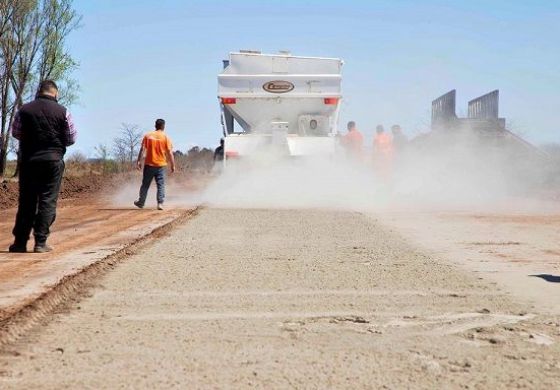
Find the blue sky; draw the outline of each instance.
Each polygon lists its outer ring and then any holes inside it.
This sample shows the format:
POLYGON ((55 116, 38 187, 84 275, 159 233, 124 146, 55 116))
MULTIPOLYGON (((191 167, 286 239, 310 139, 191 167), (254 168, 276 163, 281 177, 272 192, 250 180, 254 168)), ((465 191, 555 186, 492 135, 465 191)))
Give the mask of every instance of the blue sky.
POLYGON ((110 145, 122 122, 139 124, 143 130, 150 130, 156 117, 166 118, 168 131, 178 149, 184 150, 192 145, 215 146, 221 135, 216 91, 221 62, 231 50, 254 49, 270 52, 286 49, 297 55, 339 57, 344 59, 343 100, 339 129, 350 119, 370 138, 377 123, 389 126, 398 122, 410 136, 428 130, 431 100, 451 89, 458 89, 458 114, 466 115, 467 101, 495 89, 500 89, 500 115, 507 118, 514 130, 536 144, 560 141, 560 1, 475 0, 465 1, 373 1, 285 0, 281 1, 75 0, 75 8, 83 17, 83 26, 69 37, 69 49, 81 65, 75 76, 81 84, 80 103, 71 108, 81 133, 76 149, 93 156, 93 148, 100 143, 110 145))

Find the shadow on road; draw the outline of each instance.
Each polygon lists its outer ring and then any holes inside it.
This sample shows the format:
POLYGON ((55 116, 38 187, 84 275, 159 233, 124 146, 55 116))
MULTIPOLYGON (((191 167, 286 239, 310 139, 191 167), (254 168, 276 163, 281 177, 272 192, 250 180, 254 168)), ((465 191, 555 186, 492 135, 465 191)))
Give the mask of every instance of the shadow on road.
POLYGON ((560 283, 560 276, 547 274, 541 274, 537 275, 528 275, 532 277, 537 277, 542 279, 548 282, 553 283, 560 283))

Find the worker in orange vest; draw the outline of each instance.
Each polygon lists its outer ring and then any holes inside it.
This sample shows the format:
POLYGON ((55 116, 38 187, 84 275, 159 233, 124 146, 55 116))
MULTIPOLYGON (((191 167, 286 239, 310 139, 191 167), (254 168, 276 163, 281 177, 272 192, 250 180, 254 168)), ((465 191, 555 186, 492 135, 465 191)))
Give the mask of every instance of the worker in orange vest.
POLYGON ((393 141, 390 135, 386 133, 382 125, 378 125, 376 128, 376 134, 374 137, 373 145, 374 149, 374 168, 377 174, 382 178, 386 180, 390 177, 392 169, 393 151, 394 153, 393 145, 393 141))
POLYGON ((363 152, 363 135, 357 130, 355 121, 349 121, 347 127, 348 133, 344 135, 341 141, 342 145, 345 149, 347 153, 347 155, 358 160, 362 158, 363 152))

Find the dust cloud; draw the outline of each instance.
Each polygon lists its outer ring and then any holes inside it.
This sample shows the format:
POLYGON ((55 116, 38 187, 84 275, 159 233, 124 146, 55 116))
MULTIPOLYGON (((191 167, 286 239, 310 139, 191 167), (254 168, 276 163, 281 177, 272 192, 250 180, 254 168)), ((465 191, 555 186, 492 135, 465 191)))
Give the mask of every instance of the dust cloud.
MULTIPOLYGON (((335 155, 322 157, 286 157, 265 149, 257 156, 228 161, 227 167, 221 171, 215 165, 211 180, 201 185, 188 188, 185 181, 197 181, 187 172, 168 179, 166 204, 172 207, 190 207, 201 204, 213 207, 242 208, 270 208, 293 209, 321 208, 368 212, 382 210, 457 210, 516 211, 520 204, 531 212, 537 212, 551 206, 542 195, 559 189, 549 189, 551 172, 546 157, 536 149, 527 149, 510 140, 482 137, 470 131, 452 133, 434 132, 416 137, 401 149, 395 149, 392 157, 381 164, 371 148, 365 148, 361 156, 349 155, 341 146, 335 155)), ((141 179, 139 173, 137 179, 121 184, 111 199, 114 206, 130 206, 137 197, 141 179)), ((147 205, 155 202, 155 183, 151 184, 147 205)))
POLYGON ((372 150, 366 150, 360 158, 349 156, 341 149, 337 155, 323 158, 283 158, 272 155, 237 161, 229 161, 225 171, 194 199, 190 200, 218 207, 251 208, 328 208, 359 211, 370 211, 396 208, 433 209, 467 209, 480 208, 489 209, 514 207, 520 199, 534 198, 531 208, 539 208, 543 202, 538 201, 539 193, 546 187, 547 173, 545 160, 531 151, 518 149, 516 145, 503 140, 489 142, 468 132, 462 132, 451 137, 445 134, 431 134, 415 139, 402 149, 394 151, 392 158, 380 164, 372 150))
POLYGON ((357 210, 372 207, 377 202, 385 202, 383 186, 371 173, 366 166, 340 159, 314 158, 297 158, 293 159, 273 158, 265 159, 261 158, 230 163, 223 173, 200 195, 202 203, 219 207, 250 208, 327 208, 357 210))

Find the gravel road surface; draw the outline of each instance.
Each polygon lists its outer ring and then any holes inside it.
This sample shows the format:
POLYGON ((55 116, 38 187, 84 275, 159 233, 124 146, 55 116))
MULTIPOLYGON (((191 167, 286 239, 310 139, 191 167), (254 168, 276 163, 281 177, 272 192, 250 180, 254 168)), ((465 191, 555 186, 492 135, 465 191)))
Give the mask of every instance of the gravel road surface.
MULTIPOLYGON (((78 273, 82 269, 125 247, 134 241, 144 237, 155 229, 169 223, 188 211, 180 209, 168 210, 163 213, 152 208, 139 211, 136 207, 120 208, 109 208, 101 201, 81 199, 77 201, 62 202, 49 242, 54 248, 53 252, 43 254, 27 253, 8 253, 6 249, 13 241, 13 236, 10 234, 15 217, 16 209, 0 210, 0 231, 9 233, 0 237, 0 322, 17 312, 57 284, 65 277, 78 273)), ((33 249, 33 240, 29 240, 28 251, 33 249)))
POLYGON ((555 388, 560 382, 560 318, 552 314, 541 314, 528 303, 518 303, 494 283, 448 263, 425 255, 373 219, 357 213, 313 210, 247 210, 205 209, 191 221, 124 262, 98 281, 86 298, 71 304, 0 354, 0 388, 113 388, 384 388, 555 388))

